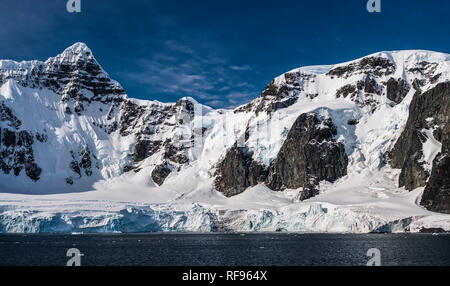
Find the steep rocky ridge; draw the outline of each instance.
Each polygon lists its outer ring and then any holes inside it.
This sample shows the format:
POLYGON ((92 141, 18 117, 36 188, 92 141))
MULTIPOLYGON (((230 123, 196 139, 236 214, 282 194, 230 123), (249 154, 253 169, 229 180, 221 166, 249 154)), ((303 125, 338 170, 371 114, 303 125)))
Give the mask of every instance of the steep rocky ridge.
POLYGON ((422 199, 421 204, 432 210, 442 212, 450 213, 450 200, 449 161, 449 143, 448 136, 450 129, 449 114, 450 116, 450 82, 445 82, 437 85, 430 90, 424 93, 417 92, 412 101, 409 110, 409 116, 405 128, 390 154, 392 159, 391 163, 394 167, 402 169, 399 180, 399 184, 409 190, 425 186, 425 190, 422 199), (437 154, 431 157, 432 164, 425 159, 430 152, 431 142, 437 143, 440 142, 441 148, 437 154))
MULTIPOLYGON (((426 150, 424 150, 424 143, 430 140, 436 140, 440 142, 445 142, 445 138, 447 133, 448 119, 450 112, 449 100, 450 92, 450 82, 440 84, 425 93, 416 92, 411 103, 409 110, 409 116, 404 130, 390 153, 391 163, 393 167, 402 169, 399 180, 399 185, 411 190, 420 187, 425 186, 430 175, 431 166, 427 166, 428 162, 424 159, 426 150)), ((443 144, 443 152, 446 148, 443 144)))
POLYGON ((252 159, 252 155, 247 147, 239 147, 235 146, 228 150, 225 157, 218 165, 215 174, 216 175, 215 182, 215 188, 226 196, 229 197, 236 195, 243 192, 248 188, 256 185, 264 181, 267 175, 267 171, 265 167, 252 159))
POLYGON ((323 180, 332 182, 346 175, 348 160, 343 143, 336 142, 334 138, 337 133, 336 127, 330 118, 319 118, 316 113, 304 113, 299 116, 290 130, 277 156, 270 166, 266 167, 253 160, 251 152, 245 147, 234 147, 228 150, 225 157, 217 166, 215 185, 216 189, 228 196, 236 195, 248 188, 264 182, 269 188, 275 191, 282 191, 287 188, 292 189, 304 188, 299 196, 300 200, 305 200, 318 194, 318 183, 323 180))
POLYGON ((330 118, 320 118, 314 113, 304 113, 297 118, 288 135, 276 158, 271 164, 266 182, 267 186, 273 190, 278 190, 304 188, 299 198, 302 200, 312 197, 318 193, 317 184, 323 180, 333 182, 339 178, 347 175, 347 168, 348 160, 343 143, 336 142, 334 138, 337 133, 336 127, 330 118))

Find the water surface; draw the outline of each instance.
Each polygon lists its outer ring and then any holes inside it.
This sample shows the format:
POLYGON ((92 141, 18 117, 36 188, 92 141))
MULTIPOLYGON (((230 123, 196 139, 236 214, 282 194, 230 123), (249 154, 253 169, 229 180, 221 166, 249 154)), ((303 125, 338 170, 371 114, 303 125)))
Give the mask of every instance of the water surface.
POLYGON ((316 265, 321 266, 344 265, 365 265, 370 258, 366 256, 368 249, 375 248, 380 249, 382 265, 443 265, 450 266, 450 235, 412 234, 302 234, 280 233, 261 233, 257 234, 90 234, 76 235, 44 234, 0 234, 0 266, 21 265, 47 265, 65 266, 68 259, 65 254, 69 248, 78 248, 83 255, 81 259, 81 265, 152 266, 301 266, 316 265))

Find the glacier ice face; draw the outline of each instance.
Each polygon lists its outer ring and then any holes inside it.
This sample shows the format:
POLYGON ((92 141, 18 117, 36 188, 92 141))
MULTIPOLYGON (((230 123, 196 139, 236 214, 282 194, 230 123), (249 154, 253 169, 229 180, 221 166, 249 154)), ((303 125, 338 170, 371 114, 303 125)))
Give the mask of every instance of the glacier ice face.
POLYGON ((450 230, 450 217, 446 215, 413 215, 404 217, 387 213, 372 213, 361 208, 344 207, 326 203, 295 203, 280 208, 236 209, 217 208, 213 206, 195 203, 191 204, 140 204, 134 205, 128 204, 97 201, 60 201, 27 199, 18 204, 11 202, 2 202, 0 209, 0 233, 72 233, 137 232, 272 232, 276 231, 293 232, 365 233, 372 232, 403 232, 407 231, 418 232, 423 228, 432 228, 437 225, 446 230, 450 230))
POLYGON ((197 205, 193 205, 191 209, 184 211, 178 211, 171 208, 157 208, 121 205, 123 206, 115 206, 114 210, 109 209, 95 208, 86 209, 84 204, 77 205, 75 204, 70 207, 70 210, 64 209, 55 209, 55 206, 48 209, 37 206, 17 209, 13 208, 3 211, 0 215, 0 232, 15 233, 57 233, 61 232, 65 233, 72 232, 76 233, 117 232, 138 232, 185 231, 208 232, 212 230, 211 215, 207 210, 197 205))

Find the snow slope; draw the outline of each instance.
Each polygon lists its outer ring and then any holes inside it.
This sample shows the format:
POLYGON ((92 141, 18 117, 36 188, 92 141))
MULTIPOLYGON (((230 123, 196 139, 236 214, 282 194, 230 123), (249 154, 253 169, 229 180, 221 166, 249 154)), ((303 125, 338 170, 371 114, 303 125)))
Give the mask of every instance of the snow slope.
MULTIPOLYGON (((290 83, 288 78, 295 76, 296 87, 287 94, 298 99, 293 104, 269 113, 265 112, 226 110, 216 110, 200 105, 191 98, 183 99, 197 106, 196 112, 187 124, 177 125, 179 109, 164 117, 167 125, 158 123, 155 134, 149 134, 144 138, 175 138, 181 133, 200 127, 206 128, 201 145, 185 149, 188 163, 171 164, 172 171, 160 187, 150 175, 163 158, 163 151, 159 151, 134 164, 134 171, 124 172, 124 167, 133 164, 132 154, 139 138, 134 135, 156 125, 148 123, 153 114, 175 108, 178 104, 129 99, 116 105, 110 102, 93 100, 84 105, 80 114, 66 112, 67 103, 61 101, 61 92, 44 87, 22 86, 19 81, 9 77, 0 87, 0 97, 22 122, 22 128, 32 132, 45 133, 48 138, 47 142, 34 144, 35 160, 43 170, 40 180, 34 182, 21 173, 18 177, 0 172, 0 232, 129 232, 152 231, 283 231, 320 232, 416 232, 423 228, 441 228, 450 231, 450 216, 429 212, 418 205, 423 187, 410 192, 398 187, 399 170, 392 169, 385 161, 385 156, 400 135, 408 118, 408 108, 416 89, 411 88, 402 101, 396 105, 388 98, 383 84, 391 78, 402 79, 411 87, 415 81, 422 81, 421 89, 425 92, 439 83, 450 80, 450 54, 414 50, 410 51, 381 52, 349 62, 330 66, 303 67, 274 78, 273 85, 279 87, 290 83), (236 196, 229 198, 214 190, 214 168, 229 149, 249 131, 248 139, 245 144, 253 153, 253 159, 267 166, 275 159, 295 119, 304 112, 314 112, 321 116, 330 116, 338 129, 337 140, 343 143, 349 160, 346 176, 333 183, 320 182, 320 195, 302 202, 296 200, 299 190, 272 191, 263 184, 255 186, 236 196), (373 70, 376 92, 359 92, 353 97, 336 96, 337 90, 349 85, 355 85, 366 80, 366 66, 347 69, 367 58, 383 58, 393 63, 393 72, 373 70), (64 179, 75 176, 68 166, 72 159, 69 149, 79 153, 87 145, 91 151, 95 167, 91 176, 79 176, 73 185, 68 185, 64 179), (130 102, 143 111, 134 120, 125 122, 129 133, 118 129, 108 133, 98 126, 109 126, 114 120, 123 122, 126 102, 130 102), (329 72, 340 68, 345 68, 342 76, 330 76, 329 72), (348 125, 349 120, 358 120, 358 125, 348 125), (424 62, 437 64, 424 68, 424 62), (435 82, 432 77, 441 74, 435 82)), ((83 44, 77 44, 45 63, 76 62, 92 55, 83 44)), ((19 70, 29 71, 44 63, 0 61, 0 69, 4 75, 19 70)), ((429 168, 441 147, 431 133, 424 145, 424 160, 429 168)), ((82 88, 82 93, 89 98, 96 98, 92 92, 82 88)), ((260 97, 251 102, 255 106, 264 100, 260 97)), ((103 69, 99 78, 108 77, 103 69)), ((0 127, 6 127, 5 122, 0 121, 0 127)))

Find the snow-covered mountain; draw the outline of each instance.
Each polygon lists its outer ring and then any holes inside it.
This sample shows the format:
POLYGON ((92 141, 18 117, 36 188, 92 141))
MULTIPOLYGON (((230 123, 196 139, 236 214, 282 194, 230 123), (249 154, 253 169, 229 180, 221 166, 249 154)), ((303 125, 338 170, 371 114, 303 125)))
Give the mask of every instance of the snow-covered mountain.
POLYGON ((274 79, 256 99, 233 110, 216 110, 198 103, 192 98, 183 98, 175 103, 129 99, 120 84, 110 78, 95 59, 90 49, 84 43, 76 43, 61 54, 44 62, 34 61, 28 62, 0 61, 0 232, 183 231, 323 231, 338 232, 415 231, 432 228, 450 230, 450 215, 439 213, 450 213, 449 175, 450 54, 416 50, 377 53, 350 62, 328 66, 303 67, 286 73, 274 79))

